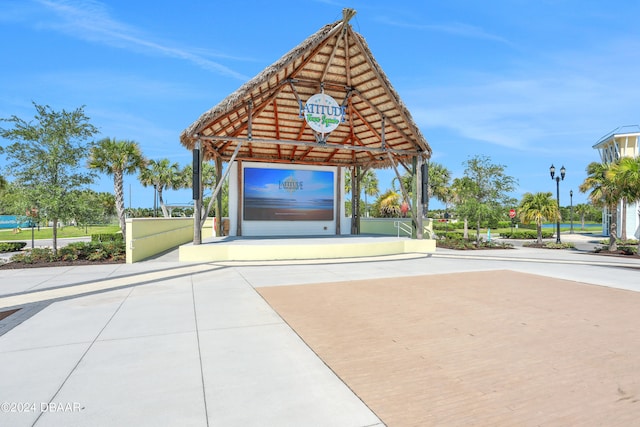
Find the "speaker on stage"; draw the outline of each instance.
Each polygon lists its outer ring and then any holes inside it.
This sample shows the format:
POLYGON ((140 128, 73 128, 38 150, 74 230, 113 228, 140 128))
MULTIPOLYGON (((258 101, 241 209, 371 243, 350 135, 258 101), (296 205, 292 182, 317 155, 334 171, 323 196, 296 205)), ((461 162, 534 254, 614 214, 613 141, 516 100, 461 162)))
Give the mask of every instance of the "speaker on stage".
POLYGON ((200 198, 200 149, 193 149, 192 182, 192 200, 199 200, 200 198))
POLYGON ((428 189, 428 163, 424 163, 421 165, 422 185, 422 199, 424 205, 426 201, 427 201, 429 196, 428 189))

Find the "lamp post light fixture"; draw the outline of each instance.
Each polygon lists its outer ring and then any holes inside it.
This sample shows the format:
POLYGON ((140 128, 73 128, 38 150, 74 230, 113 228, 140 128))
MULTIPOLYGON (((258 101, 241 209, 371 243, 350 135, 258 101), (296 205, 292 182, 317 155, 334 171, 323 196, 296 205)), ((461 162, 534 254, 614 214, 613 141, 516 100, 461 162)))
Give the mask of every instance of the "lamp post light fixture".
POLYGON ((570 190, 570 221, 571 219, 570 226, 570 234, 572 234, 574 233, 573 226, 573 205, 572 200, 573 192, 574 191, 570 190))
MULTIPOLYGON (((555 168, 553 164, 552 164, 549 170, 550 171, 551 179, 555 179, 556 183, 557 191, 557 202, 558 210, 560 209, 559 186, 560 180, 564 180, 565 176, 566 170, 564 166, 561 167, 560 172, 560 176, 555 176, 555 168)), ((560 234, 560 217, 558 216, 557 220, 556 239, 556 243, 559 244, 561 243, 560 234)))

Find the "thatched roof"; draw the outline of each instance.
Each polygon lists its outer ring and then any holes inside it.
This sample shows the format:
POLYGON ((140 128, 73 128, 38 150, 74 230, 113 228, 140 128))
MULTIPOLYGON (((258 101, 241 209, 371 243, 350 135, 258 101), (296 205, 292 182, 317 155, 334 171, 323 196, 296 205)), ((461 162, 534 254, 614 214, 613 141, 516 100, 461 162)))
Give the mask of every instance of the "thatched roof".
POLYGON ((417 155, 430 157, 431 149, 403 103, 370 51, 363 37, 354 31, 348 21, 356 12, 345 8, 343 19, 322 28, 204 114, 180 135, 181 144, 191 150, 201 140, 205 160, 219 156, 228 161, 239 142, 243 144, 237 154, 237 160, 345 166, 385 167, 390 165, 389 153, 396 161, 405 161, 417 155), (304 101, 323 90, 346 108, 345 121, 321 141, 300 115, 299 100, 304 101))

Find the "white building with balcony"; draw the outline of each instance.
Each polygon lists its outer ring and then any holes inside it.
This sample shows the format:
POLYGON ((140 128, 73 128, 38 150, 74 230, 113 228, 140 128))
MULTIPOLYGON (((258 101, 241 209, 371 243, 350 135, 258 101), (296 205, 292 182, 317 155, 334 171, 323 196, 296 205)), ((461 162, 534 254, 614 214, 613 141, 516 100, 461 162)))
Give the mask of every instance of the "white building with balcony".
MULTIPOLYGON (((640 154, 640 125, 629 125, 627 126, 622 126, 602 137, 593 147, 598 150, 602 162, 612 163, 622 157, 638 157, 640 154)), ((628 238, 640 238, 640 226, 639 215, 640 203, 637 202, 631 203, 620 202, 617 211, 617 231, 618 237, 622 236, 623 227, 626 226, 626 234, 628 238)), ((609 227, 611 220, 611 214, 607 208, 603 209, 603 235, 609 235, 609 227)))

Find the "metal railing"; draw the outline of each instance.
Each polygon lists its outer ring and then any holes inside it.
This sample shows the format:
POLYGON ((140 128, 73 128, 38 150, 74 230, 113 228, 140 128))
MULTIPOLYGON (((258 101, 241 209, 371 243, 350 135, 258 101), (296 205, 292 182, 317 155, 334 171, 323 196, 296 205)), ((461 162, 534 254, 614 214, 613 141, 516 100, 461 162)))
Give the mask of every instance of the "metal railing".
POLYGON ((413 231, 411 225, 400 221, 394 221, 394 226, 397 230, 397 237, 399 238, 401 232, 408 235, 408 237, 412 237, 413 231))
MULTIPOLYGON (((409 238, 413 237, 413 228, 410 223, 399 221, 394 221, 394 226, 397 231, 397 235, 398 239, 403 233, 403 237, 406 234, 409 238)), ((435 235, 429 227, 425 225, 423 227, 423 235, 431 239, 435 239, 435 235)))

